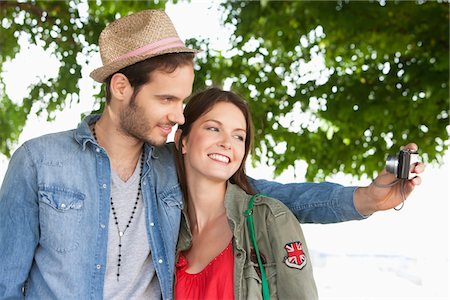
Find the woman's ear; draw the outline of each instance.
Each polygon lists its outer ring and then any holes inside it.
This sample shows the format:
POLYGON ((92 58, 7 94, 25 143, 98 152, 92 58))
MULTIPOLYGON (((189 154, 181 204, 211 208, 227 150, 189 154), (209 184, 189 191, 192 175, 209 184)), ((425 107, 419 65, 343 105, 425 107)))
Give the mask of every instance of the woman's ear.
POLYGON ((186 154, 185 145, 186 136, 182 139, 181 136, 182 135, 182 131, 181 129, 177 129, 176 133, 175 131, 174 140, 176 149, 179 150, 180 142, 180 140, 181 138, 182 140, 181 143, 181 148, 182 146, 181 152, 182 154, 186 154))

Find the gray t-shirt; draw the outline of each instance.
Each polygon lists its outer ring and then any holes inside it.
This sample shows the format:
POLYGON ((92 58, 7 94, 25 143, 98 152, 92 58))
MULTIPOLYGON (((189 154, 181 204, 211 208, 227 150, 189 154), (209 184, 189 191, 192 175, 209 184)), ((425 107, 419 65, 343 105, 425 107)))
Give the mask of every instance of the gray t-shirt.
MULTIPOLYGON (((144 207, 141 194, 134 216, 129 227, 125 232, 121 239, 121 253, 120 272, 119 282, 117 279, 117 271, 119 248, 119 234, 111 208, 110 211, 108 233, 108 248, 106 270, 104 285, 104 299, 161 299, 161 291, 152 260, 147 237, 144 207)), ((117 174, 112 171, 111 176, 111 197, 112 197, 120 231, 124 231, 129 221, 136 200, 140 176, 140 161, 139 161, 132 176, 124 183, 117 174)))

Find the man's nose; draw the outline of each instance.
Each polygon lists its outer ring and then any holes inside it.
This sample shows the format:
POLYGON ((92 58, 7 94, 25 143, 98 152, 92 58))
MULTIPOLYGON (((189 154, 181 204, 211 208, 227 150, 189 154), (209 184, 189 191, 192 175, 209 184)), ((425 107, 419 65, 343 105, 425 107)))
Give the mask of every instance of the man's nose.
POLYGON ((183 106, 180 107, 182 108, 178 108, 171 113, 168 117, 170 122, 180 125, 184 124, 185 120, 185 118, 183 112, 183 106))

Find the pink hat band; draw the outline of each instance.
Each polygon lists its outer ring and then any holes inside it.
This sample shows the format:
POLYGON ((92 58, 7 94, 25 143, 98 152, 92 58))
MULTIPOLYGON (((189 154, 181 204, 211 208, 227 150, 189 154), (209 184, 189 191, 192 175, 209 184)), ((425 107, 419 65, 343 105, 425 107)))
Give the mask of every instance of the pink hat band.
POLYGON ((117 62, 123 60, 136 56, 144 54, 149 55, 158 53, 167 49, 178 47, 184 47, 184 43, 177 37, 169 37, 171 38, 166 38, 146 45, 142 47, 129 52, 122 55, 115 59, 113 62, 117 62))
POLYGON ((153 57, 167 54, 186 53, 196 54, 200 51, 186 47, 178 35, 172 22, 166 13, 160 10, 144 10, 120 18, 107 25, 100 35, 99 40, 99 44, 100 54, 103 66, 97 68, 91 72, 90 76, 98 82, 104 82, 108 77, 124 68, 153 57))

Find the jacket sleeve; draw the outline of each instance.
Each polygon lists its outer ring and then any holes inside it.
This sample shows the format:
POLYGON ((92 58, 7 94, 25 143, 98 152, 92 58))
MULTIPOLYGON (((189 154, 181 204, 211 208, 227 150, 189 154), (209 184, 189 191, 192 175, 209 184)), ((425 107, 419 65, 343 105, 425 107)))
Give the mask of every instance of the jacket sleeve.
POLYGON ((346 187, 336 184, 327 182, 319 183, 295 183, 283 184, 271 181, 263 180, 256 180, 249 177, 249 181, 257 192, 273 198, 279 199, 282 202, 292 211, 300 223, 334 223, 352 220, 360 220, 366 218, 357 211, 354 205, 353 198, 354 191, 358 187, 346 187))
POLYGON ((317 287, 315 283, 310 255, 303 232, 294 215, 286 209, 284 212, 277 211, 276 215, 272 215, 267 218, 267 230, 273 257, 276 265, 276 295, 278 299, 303 299, 311 300, 318 299, 317 287))
POLYGON ((15 298, 13 299, 23 298, 23 291, 24 284, 27 279, 32 263, 36 246, 39 238, 39 212, 37 200, 36 168, 30 158, 29 153, 25 145, 22 145, 14 154, 11 159, 0 190, 0 292, 0 298, 15 298))

